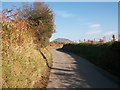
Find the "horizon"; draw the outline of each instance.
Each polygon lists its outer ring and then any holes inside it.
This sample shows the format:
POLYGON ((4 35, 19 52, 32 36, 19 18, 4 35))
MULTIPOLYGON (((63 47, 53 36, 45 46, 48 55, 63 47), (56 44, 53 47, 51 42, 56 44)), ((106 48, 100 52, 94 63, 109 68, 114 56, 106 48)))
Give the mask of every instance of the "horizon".
POLYGON ((47 3, 53 10, 55 13, 55 19, 56 29, 56 33, 54 33, 51 39, 51 41, 57 38, 64 38, 69 39, 73 41, 77 41, 87 39, 85 40, 91 39, 89 40, 94 40, 94 39, 98 41, 101 38, 106 37, 106 41, 110 41, 112 37, 113 33, 115 36, 117 40, 118 38, 118 3, 116 2, 76 2, 67 2, 57 3, 49 2, 51 3, 47 3))
MULTIPOLYGON (((116 35, 115 36, 118 41, 118 2, 45 2, 53 11, 53 12, 55 15, 54 20, 56 33, 55 31, 50 39, 51 42, 57 38, 65 38, 74 41, 79 41, 79 40, 83 41, 84 39, 89 40, 98 40, 101 38, 105 37, 107 42, 108 41, 111 40, 112 36, 112 35, 116 35)), ((1 4, 3 5, 2 9, 8 8, 12 8, 12 5, 19 7, 23 6, 22 5, 22 2, 14 2, 8 3, 10 2, 5 2, 1 4)))

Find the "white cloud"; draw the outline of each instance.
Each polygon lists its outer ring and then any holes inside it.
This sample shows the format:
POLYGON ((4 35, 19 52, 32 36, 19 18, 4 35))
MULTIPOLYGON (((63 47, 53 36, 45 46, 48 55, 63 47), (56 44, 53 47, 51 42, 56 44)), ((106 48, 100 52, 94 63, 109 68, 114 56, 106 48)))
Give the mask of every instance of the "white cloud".
POLYGON ((116 33, 112 31, 107 31, 109 32, 106 32, 102 35, 107 36, 112 35, 116 33))
POLYGON ((94 23, 96 24, 92 24, 88 25, 89 30, 88 31, 86 34, 90 35, 97 34, 101 33, 101 24, 94 23))
POLYGON ((61 17, 67 18, 72 17, 76 16, 75 15, 71 13, 66 12, 68 11, 62 11, 59 10, 55 11, 55 14, 61 17))
POLYGON ((89 31, 85 34, 89 34, 89 35, 101 33, 101 31, 100 30, 97 30, 93 31, 89 31))
POLYGON ((84 23, 87 25, 91 25, 93 23, 89 22, 84 23))
POLYGON ((93 30, 100 29, 101 25, 99 24, 91 24, 90 26, 89 24, 89 28, 93 30))

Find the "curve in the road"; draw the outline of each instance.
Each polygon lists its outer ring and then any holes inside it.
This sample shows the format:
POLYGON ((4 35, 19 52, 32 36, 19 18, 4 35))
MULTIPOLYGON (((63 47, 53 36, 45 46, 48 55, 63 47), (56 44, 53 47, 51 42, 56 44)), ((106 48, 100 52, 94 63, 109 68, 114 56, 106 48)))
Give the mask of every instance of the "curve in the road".
POLYGON ((66 53, 60 50, 52 50, 53 60, 53 67, 51 71, 51 76, 50 74, 49 82, 47 88, 117 88, 119 87, 118 84, 117 84, 110 79, 99 72, 99 70, 97 70, 95 65, 92 64, 86 60, 76 55, 70 53, 66 53))

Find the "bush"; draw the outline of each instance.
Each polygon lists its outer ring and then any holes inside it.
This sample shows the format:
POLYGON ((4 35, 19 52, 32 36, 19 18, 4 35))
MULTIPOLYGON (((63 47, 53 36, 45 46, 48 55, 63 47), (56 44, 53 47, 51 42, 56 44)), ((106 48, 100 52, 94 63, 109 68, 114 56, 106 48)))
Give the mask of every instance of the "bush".
MULTIPOLYGON (((33 26, 37 23, 36 22, 35 20, 32 20, 32 17, 36 18, 40 16, 41 18, 41 15, 36 16, 33 14, 30 15, 28 19, 28 17, 25 17, 25 12, 22 11, 18 9, 7 9, 2 11, 2 16, 1 14, 2 19, 0 23, 2 27, 2 32, 1 30, 2 38, 2 79, 3 88, 34 88, 38 87, 40 88, 44 88, 46 87, 49 74, 49 69, 47 65, 48 63, 51 67, 51 53, 50 55, 49 50, 46 49, 45 45, 46 44, 49 42, 50 35, 52 35, 52 32, 50 28, 48 31, 49 24, 51 24, 51 26, 49 26, 54 28, 53 21, 47 22, 43 24, 44 26, 42 27, 41 25, 33 26), (40 41, 38 42, 36 44, 36 41, 40 41), (40 48, 44 46, 45 48, 40 48), (50 30, 50 33, 47 32, 50 30), (43 33, 44 30, 44 35, 43 33), (47 60, 47 64, 46 62, 47 60)), ((46 11, 46 13, 42 14, 44 19, 42 20, 45 21, 51 19, 51 17, 46 18, 49 14, 50 13, 46 11)), ((40 7, 45 9, 46 7, 49 9, 48 7, 43 5, 43 6, 40 7)), ((43 13, 42 10, 41 13, 43 13)), ((52 11, 51 14, 52 16, 52 11)))
POLYGON ((39 42, 40 46, 40 47, 44 47, 44 46, 48 45, 49 41, 49 39, 54 31, 54 26, 53 15, 54 17, 52 10, 45 5, 44 3, 40 2, 35 2, 33 6, 33 7, 28 6, 27 8, 25 7, 22 12, 23 12, 22 17, 27 18, 28 21, 31 27, 31 28, 35 30, 35 36, 37 40, 36 40, 38 44, 39 42))

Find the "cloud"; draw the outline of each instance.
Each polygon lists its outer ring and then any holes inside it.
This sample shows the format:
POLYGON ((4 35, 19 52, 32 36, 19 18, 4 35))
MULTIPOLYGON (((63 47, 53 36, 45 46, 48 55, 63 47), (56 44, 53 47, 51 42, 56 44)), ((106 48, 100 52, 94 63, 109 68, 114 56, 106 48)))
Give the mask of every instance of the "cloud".
POLYGON ((101 25, 99 24, 93 24, 89 25, 89 28, 93 30, 97 30, 100 29, 101 25))
POLYGON ((70 13, 66 12, 68 11, 62 11, 59 10, 55 11, 55 14, 58 16, 66 18, 72 17, 76 16, 74 14, 70 13))
POLYGON ((89 30, 88 31, 86 34, 90 35, 97 34, 101 33, 101 24, 99 24, 95 23, 97 24, 92 24, 88 25, 89 30))
POLYGON ((115 32, 111 31, 107 31, 109 32, 106 32, 102 35, 106 36, 109 36, 115 34, 115 32))
POLYGON ((101 33, 101 31, 99 30, 95 30, 97 31, 89 31, 85 34, 89 34, 89 35, 101 33))

